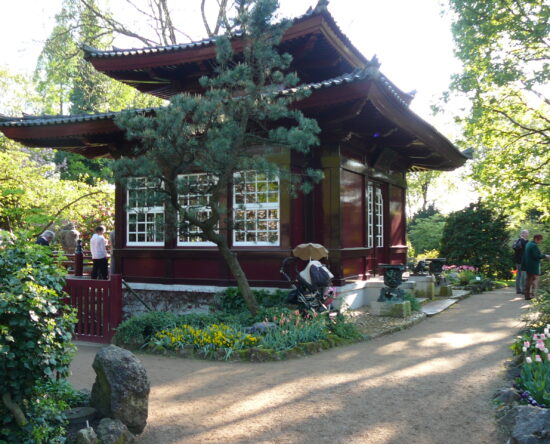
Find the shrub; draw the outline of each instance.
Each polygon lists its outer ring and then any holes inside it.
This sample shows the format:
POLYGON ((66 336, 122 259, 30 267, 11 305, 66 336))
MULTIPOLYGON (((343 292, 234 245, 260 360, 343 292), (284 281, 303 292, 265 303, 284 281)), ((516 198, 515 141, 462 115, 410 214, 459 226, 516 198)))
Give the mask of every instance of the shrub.
MULTIPOLYGON (((214 299, 214 306, 216 309, 230 313, 241 313, 248 310, 244 300, 238 288, 229 288, 224 291, 217 294, 214 299)), ((262 307, 268 307, 283 306, 286 300, 287 292, 279 290, 272 292, 265 290, 253 290, 254 295, 258 303, 262 307)))
POLYGON ((362 338, 363 336, 354 323, 350 322, 348 318, 342 313, 338 313, 327 325, 330 332, 344 339, 357 340, 362 338))
POLYGON ((441 247, 441 255, 447 259, 448 263, 460 263, 475 266, 486 276, 508 278, 510 277, 510 271, 513 267, 511 250, 509 246, 509 237, 507 227, 507 219, 505 215, 499 214, 480 203, 475 203, 462 210, 449 214, 443 233, 441 247))
POLYGON ((114 340, 116 344, 137 345, 141 345, 145 343, 149 337, 162 330, 168 330, 177 326, 178 322, 178 315, 168 312, 149 312, 141 315, 134 316, 123 322, 117 327, 114 340))
POLYGON ((63 379, 68 375, 69 367, 74 351, 71 341, 73 329, 76 318, 72 309, 63 303, 64 270, 52 259, 49 249, 36 245, 29 245, 21 238, 3 234, 3 242, 0 254, 0 388, 3 402, 0 406, 1 427, 0 436, 7 437, 7 442, 56 442, 58 434, 63 434, 59 427, 49 427, 51 417, 60 414, 56 401, 40 390, 52 379, 63 379))
POLYGON ((404 296, 404 300, 410 302, 411 310, 414 312, 419 312, 421 309, 421 304, 417 298, 413 295, 407 292, 404 296))
POLYGON ((445 215, 435 214, 429 217, 418 219, 415 224, 411 226, 408 232, 409 239, 417 254, 422 254, 427 251, 439 249, 443 231, 446 221, 445 215))

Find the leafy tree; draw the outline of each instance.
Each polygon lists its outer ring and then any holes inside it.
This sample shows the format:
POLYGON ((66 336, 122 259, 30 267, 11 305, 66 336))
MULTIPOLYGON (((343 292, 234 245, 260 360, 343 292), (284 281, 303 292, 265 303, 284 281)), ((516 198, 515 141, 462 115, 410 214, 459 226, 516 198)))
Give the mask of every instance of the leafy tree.
MULTIPOLYGON (((242 268, 230 248, 224 227, 231 228, 232 224, 224 197, 233 186, 241 186, 246 172, 251 171, 270 177, 277 176, 296 185, 299 179, 273 161, 273 155, 280 150, 292 149, 305 154, 317 141, 318 126, 315 121, 305 118, 301 112, 289 109, 289 105, 304 94, 287 89, 287 94, 280 94, 279 90, 295 86, 298 81, 296 74, 283 74, 292 60, 288 54, 279 54, 275 49, 288 25, 287 21, 273 23, 278 4, 277 0, 238 0, 238 13, 234 23, 241 32, 246 45, 241 59, 233 54, 228 36, 220 36, 217 41, 217 67, 214 76, 200 79, 205 91, 202 96, 182 94, 174 97, 168 107, 157 110, 155 116, 123 114, 116 123, 127 131, 127 136, 136 143, 132 155, 116 162, 116 172, 120 178, 149 177, 152 193, 147 198, 165 202, 166 238, 173 238, 177 232, 174 228, 178 217, 180 230, 187 231, 193 227, 199 229, 201 238, 215 243, 236 280, 249 309, 254 315, 258 306, 242 268), (194 173, 198 171, 208 173, 209 179, 198 188, 190 181, 179 180, 180 175, 194 173), (202 199, 198 205, 184 206, 177 197, 188 193, 210 195, 209 199, 202 199), (263 155, 253 155, 259 149, 263 155)), ((320 172, 308 170, 303 172, 300 188, 306 192, 311 181, 320 180, 320 172)))
POLYGON ((416 223, 410 227, 408 235, 415 252, 421 254, 430 250, 440 250, 440 244, 446 220, 445 216, 439 214, 435 214, 425 218, 416 219, 416 223))
POLYGON ((474 147, 476 155, 472 177, 478 182, 480 195, 492 206, 505 209, 512 215, 536 208, 541 211, 543 220, 550 218, 550 100, 548 96, 550 45, 550 24, 548 3, 544 0, 496 0, 484 2, 475 0, 449 0, 454 19, 453 32, 457 48, 456 54, 463 63, 464 71, 455 77, 451 88, 456 92, 463 93, 471 100, 472 106, 471 114, 463 120, 465 127, 465 144, 474 147))
POLYGON ((506 216, 478 202, 462 210, 450 214, 443 230, 441 245, 441 255, 446 258, 448 264, 465 265, 471 265, 477 267, 487 276, 508 277, 513 266, 512 261, 512 254, 509 244, 509 235, 506 216))
MULTIPOLYGON (((56 24, 40 55, 35 73, 38 91, 42 95, 44 111, 50 114, 81 114, 123 109, 129 107, 147 107, 162 104, 161 100, 141 93, 96 71, 83 57, 82 44, 102 49, 108 47, 112 42, 112 33, 106 32, 99 26, 97 16, 78 0, 64 0, 60 13, 56 15, 56 24)), ((113 179, 110 159, 88 159, 82 156, 68 152, 58 151, 53 159, 58 166, 62 179, 86 181, 90 186, 98 178, 109 181, 113 179)), ((98 8, 94 0, 90 0, 89 5, 98 8)))
MULTIPOLYGON (((407 176, 407 199, 409 202, 418 201, 422 202, 420 209, 421 211, 425 211, 430 205, 428 199, 428 193, 430 189, 436 185, 437 180, 441 175, 442 171, 431 170, 427 171, 410 172, 407 176)), ((432 202, 431 206, 433 206, 432 202)))
POLYGON ((114 192, 111 186, 99 183, 93 186, 78 182, 62 180, 57 176, 52 165, 42 165, 33 159, 29 153, 15 148, 8 144, 5 138, 0 138, 0 228, 9 231, 14 231, 22 229, 29 229, 38 234, 52 224, 62 223, 62 221, 71 220, 80 225, 81 219, 80 215, 92 213, 101 202, 108 206, 112 206, 114 192))

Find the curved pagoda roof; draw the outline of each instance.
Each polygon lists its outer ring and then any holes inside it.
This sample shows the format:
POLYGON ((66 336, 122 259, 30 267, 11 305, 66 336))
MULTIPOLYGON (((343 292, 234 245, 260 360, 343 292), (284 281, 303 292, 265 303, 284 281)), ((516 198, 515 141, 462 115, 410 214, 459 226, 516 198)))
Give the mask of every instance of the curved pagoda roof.
MULTIPOLYGON (((294 105, 308 116, 316 118, 321 128, 321 140, 327 143, 345 142, 364 153, 369 164, 397 171, 416 169, 452 170, 464 164, 469 157, 460 151, 433 127, 410 110, 408 102, 386 77, 381 74, 376 67, 371 66, 329 79, 298 86, 311 91, 311 95, 294 105)), ((50 147, 82 154, 88 157, 116 157, 129 152, 130 143, 125 140, 123 130, 116 126, 114 120, 118 111, 91 115, 0 117, 0 129, 6 136, 27 146, 36 147, 50 147)), ((131 110, 136 113, 154 114, 157 108, 131 110)), ((288 94, 290 90, 280 93, 288 94)))
MULTIPOLYGON (((166 99, 180 92, 202 92, 198 80, 202 76, 211 74, 216 62, 216 38, 211 38, 183 44, 124 49, 100 50, 87 46, 83 47, 86 59, 99 71, 115 79, 132 86, 141 91, 166 99)), ((346 74, 358 69, 379 65, 376 59, 368 61, 342 31, 326 7, 328 2, 320 0, 317 6, 300 17, 293 19, 291 26, 287 29, 279 46, 279 51, 291 54, 293 59, 290 69, 296 72, 303 83, 314 83, 346 74)), ((235 54, 241 53, 246 42, 239 34, 235 34, 231 40, 235 54)), ((405 101, 411 102, 412 96, 400 91, 394 84, 394 88, 405 101)))

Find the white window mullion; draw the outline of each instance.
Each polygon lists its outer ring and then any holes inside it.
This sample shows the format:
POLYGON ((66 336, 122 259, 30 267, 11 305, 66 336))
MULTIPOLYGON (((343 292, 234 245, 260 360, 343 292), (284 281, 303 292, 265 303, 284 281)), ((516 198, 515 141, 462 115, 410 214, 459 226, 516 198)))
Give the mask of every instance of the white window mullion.
POLYGON ((127 200, 128 204, 127 213, 127 222, 126 227, 127 237, 126 241, 128 246, 164 246, 164 206, 150 206, 150 203, 146 201, 146 194, 151 187, 150 183, 144 178, 135 178, 136 185, 127 189, 127 200))
MULTIPOLYGON (((204 181, 208 182, 211 177, 206 173, 195 173, 191 174, 181 175, 177 178, 187 182, 187 188, 189 192, 178 196, 179 202, 182 207, 194 211, 199 219, 204 220, 208 219, 211 215, 211 210, 208 206, 212 195, 201 188, 201 182, 204 181)), ((178 233, 178 246, 215 246, 215 243, 205 240, 199 235, 201 231, 197 226, 190 226, 185 233, 178 233)), ((179 222, 179 214, 178 219, 179 222)))
POLYGON ((269 177, 264 174, 249 171, 236 175, 236 182, 233 188, 233 213, 234 217, 233 244, 237 246, 280 245, 280 183, 278 177, 269 177))
POLYGON ((384 247, 384 225, 383 206, 384 208, 383 200, 383 196, 381 188, 376 188, 376 199, 375 203, 376 221, 376 247, 384 247))
POLYGON ((372 183, 368 183, 367 188, 367 248, 372 248, 374 244, 374 206, 373 191, 373 187, 372 183))

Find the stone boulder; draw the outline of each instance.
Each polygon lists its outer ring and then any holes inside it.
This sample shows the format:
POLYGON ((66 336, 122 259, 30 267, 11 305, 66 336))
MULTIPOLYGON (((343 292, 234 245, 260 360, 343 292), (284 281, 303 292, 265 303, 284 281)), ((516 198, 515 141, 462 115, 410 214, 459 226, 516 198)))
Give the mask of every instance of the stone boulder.
POLYGON ((516 406, 505 416, 509 417, 507 422, 511 429, 511 436, 508 442, 511 444, 546 444, 550 443, 550 409, 546 409, 525 405, 516 406))
POLYGON ((103 418, 100 422, 97 428, 97 434, 99 441, 103 444, 124 444, 135 443, 135 438, 133 434, 129 432, 128 428, 119 420, 115 420, 108 418, 103 418))
POLYGON ((101 349, 96 355, 92 366, 96 373, 96 379, 92 388, 91 405, 97 409, 101 416, 120 420, 133 434, 139 434, 145 429, 148 413, 148 400, 150 385, 145 369, 139 360, 130 351, 111 345, 101 349))
POLYGON ((83 429, 79 430, 76 436, 76 444, 98 444, 99 442, 98 438, 95 432, 92 427, 88 427, 83 429))

